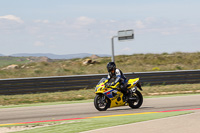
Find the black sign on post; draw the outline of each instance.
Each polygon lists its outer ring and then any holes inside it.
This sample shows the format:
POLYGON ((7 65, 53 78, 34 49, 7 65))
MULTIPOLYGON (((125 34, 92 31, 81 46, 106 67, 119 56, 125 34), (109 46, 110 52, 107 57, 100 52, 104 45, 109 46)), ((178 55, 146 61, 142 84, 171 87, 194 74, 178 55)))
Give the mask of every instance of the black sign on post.
POLYGON ((133 30, 121 30, 123 31, 118 31, 118 40, 121 41, 127 40, 134 39, 134 35, 133 30))
POLYGON ((114 38, 118 38, 119 41, 131 40, 134 39, 134 33, 132 29, 130 30, 124 30, 118 31, 118 36, 114 36, 111 38, 111 42, 112 56, 112 62, 115 62, 114 55, 114 38))

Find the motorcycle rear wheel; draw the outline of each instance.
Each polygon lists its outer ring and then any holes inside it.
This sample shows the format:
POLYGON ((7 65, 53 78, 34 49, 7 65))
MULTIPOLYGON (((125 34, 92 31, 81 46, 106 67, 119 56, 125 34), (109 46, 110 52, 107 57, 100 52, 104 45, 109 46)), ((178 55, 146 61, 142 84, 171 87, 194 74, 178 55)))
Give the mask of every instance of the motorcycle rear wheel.
POLYGON ((133 95, 131 96, 136 98, 136 101, 128 101, 130 107, 134 109, 138 108, 142 105, 143 101, 143 97, 141 93, 139 92, 141 91, 136 90, 136 92, 132 94, 133 95))
POLYGON ((97 94, 94 99, 94 105, 97 110, 102 111, 106 111, 107 109, 107 107, 108 109, 110 105, 110 101, 106 98, 108 97, 105 97, 105 96, 101 94, 97 94))

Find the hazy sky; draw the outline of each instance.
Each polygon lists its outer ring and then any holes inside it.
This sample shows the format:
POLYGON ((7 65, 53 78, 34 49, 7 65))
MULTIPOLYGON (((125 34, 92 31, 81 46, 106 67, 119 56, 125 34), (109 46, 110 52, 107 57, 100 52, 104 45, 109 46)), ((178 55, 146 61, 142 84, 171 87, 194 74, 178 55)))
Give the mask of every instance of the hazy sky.
POLYGON ((8 55, 18 53, 42 53, 65 54, 85 53, 100 54, 111 54, 111 37, 117 34, 118 30, 134 29, 135 39, 131 41, 119 42, 115 38, 115 55, 124 54, 145 53, 180 52, 200 52, 200 0, 194 0, 144 0, 98 0, 47 0, 0 0, 0 54, 8 55))

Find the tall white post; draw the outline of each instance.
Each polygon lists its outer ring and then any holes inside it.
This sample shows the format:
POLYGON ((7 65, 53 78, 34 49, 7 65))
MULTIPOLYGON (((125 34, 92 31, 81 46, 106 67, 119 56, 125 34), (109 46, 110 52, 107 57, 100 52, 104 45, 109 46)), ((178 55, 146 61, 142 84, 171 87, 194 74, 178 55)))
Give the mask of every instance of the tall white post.
POLYGON ((114 53, 114 38, 119 36, 113 36, 111 39, 111 43, 112 55, 112 62, 115 62, 114 53))

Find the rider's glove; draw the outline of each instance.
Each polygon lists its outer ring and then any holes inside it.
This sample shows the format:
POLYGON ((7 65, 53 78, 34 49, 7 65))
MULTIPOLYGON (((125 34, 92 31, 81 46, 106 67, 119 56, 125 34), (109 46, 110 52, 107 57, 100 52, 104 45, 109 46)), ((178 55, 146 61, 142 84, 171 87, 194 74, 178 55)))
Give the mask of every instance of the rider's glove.
POLYGON ((106 83, 104 84, 106 88, 108 87, 108 83, 106 83))
POLYGON ((111 86, 115 85, 113 84, 115 83, 106 83, 105 85, 106 87, 111 86))
POLYGON ((114 86, 116 84, 112 83, 111 84, 110 86, 114 86))

